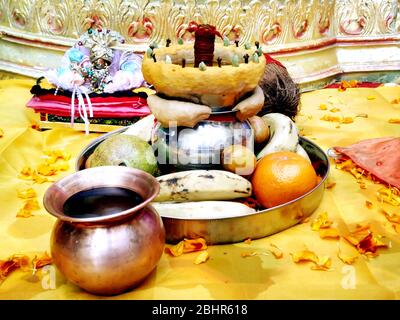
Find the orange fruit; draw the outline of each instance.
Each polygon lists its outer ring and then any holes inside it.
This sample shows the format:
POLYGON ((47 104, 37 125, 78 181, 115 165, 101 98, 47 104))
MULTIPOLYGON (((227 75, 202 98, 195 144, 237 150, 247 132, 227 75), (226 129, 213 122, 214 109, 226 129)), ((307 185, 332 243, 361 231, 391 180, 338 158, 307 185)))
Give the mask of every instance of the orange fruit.
POLYGON ((293 152, 282 151, 269 154, 262 158, 258 163, 252 178, 253 190, 257 200, 263 206, 268 208, 288 202, 302 196, 316 186, 318 181, 318 177, 312 165, 305 159, 301 156, 293 152))

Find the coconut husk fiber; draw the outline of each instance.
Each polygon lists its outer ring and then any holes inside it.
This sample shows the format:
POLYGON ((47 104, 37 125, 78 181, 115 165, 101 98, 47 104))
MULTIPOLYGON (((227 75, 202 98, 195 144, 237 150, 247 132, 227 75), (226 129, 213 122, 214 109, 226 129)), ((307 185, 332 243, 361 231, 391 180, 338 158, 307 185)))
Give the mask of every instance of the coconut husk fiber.
POLYGON ((299 111, 300 95, 300 91, 298 86, 291 77, 285 67, 279 65, 274 63, 267 63, 263 77, 259 84, 263 91, 265 96, 264 107, 259 115, 263 115, 269 113, 281 113, 289 117, 293 120, 299 111))

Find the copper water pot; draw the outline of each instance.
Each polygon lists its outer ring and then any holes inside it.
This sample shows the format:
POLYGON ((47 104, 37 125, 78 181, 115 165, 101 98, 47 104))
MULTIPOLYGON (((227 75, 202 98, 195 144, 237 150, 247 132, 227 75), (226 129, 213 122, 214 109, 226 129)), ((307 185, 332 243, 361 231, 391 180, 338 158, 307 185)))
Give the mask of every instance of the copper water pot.
POLYGON ((165 232, 162 221, 156 211, 149 204, 157 195, 159 191, 159 184, 155 178, 143 171, 125 167, 98 167, 77 172, 62 179, 51 186, 46 192, 44 198, 44 205, 47 211, 58 218, 54 226, 51 238, 51 252, 55 265, 67 279, 89 292, 101 295, 115 295, 126 291, 136 286, 149 275, 156 266, 162 254, 165 242, 165 232), (63 211, 63 206, 66 200, 77 192, 100 187, 118 187, 132 190, 139 194, 143 200, 141 204, 127 210, 110 215, 87 218, 75 218, 65 215, 63 211))

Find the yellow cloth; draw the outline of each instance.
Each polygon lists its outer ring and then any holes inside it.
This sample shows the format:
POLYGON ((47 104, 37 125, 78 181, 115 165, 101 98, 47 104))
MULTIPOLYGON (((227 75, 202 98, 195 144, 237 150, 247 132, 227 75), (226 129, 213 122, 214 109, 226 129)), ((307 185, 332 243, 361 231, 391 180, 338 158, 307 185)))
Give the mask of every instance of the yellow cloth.
MULTIPOLYGON (((326 211, 342 234, 354 229, 357 223, 370 222, 377 233, 386 236, 386 241, 391 241, 391 248, 379 250, 380 256, 369 260, 361 256, 350 268, 337 258, 338 240, 320 240, 318 233, 311 230, 309 222, 301 224, 275 235, 246 244, 242 243, 209 247, 210 260, 200 265, 193 265, 197 252, 174 258, 163 254, 156 270, 137 288, 113 299, 396 299, 400 298, 400 243, 399 236, 379 210, 375 192, 379 186, 368 182, 365 190, 361 189, 352 176, 332 167, 330 180, 338 184, 333 189, 325 191, 323 201, 312 217, 326 211), (315 251, 319 255, 329 255, 332 259, 332 271, 312 271, 309 263, 295 264, 289 254, 305 248, 315 251), (284 257, 278 260, 272 255, 261 255, 243 258, 240 253, 258 251, 266 252, 270 243, 278 245, 284 251, 284 257), (355 276, 355 287, 349 289, 345 281, 350 274, 355 276), (365 206, 366 199, 375 205, 371 210, 365 206)), ((23 204, 15 192, 19 188, 30 184, 37 191, 40 204, 45 190, 51 183, 33 184, 16 177, 24 166, 35 166, 41 162, 44 150, 64 148, 72 153, 69 171, 58 175, 57 179, 73 171, 75 158, 83 147, 97 135, 92 134, 88 136, 70 129, 51 130, 40 132, 30 127, 38 116, 23 106, 30 97, 29 90, 34 81, 22 80, 0 81, 0 127, 5 132, 0 141, 0 260, 17 253, 32 254, 49 250, 50 233, 55 219, 42 208, 29 218, 16 218, 16 214, 23 204)), ((349 89, 343 93, 333 88, 302 94, 302 109, 297 121, 299 128, 325 150, 332 146, 344 146, 366 138, 400 135, 400 124, 388 124, 388 118, 400 118, 400 104, 391 104, 392 99, 400 98, 400 87, 382 87, 375 89, 349 89), (368 118, 358 117, 350 124, 343 124, 337 129, 337 124, 320 120, 323 114, 353 116, 361 113, 368 114, 368 118), (336 113, 320 110, 320 104, 325 104, 329 109, 333 106, 341 110, 336 113)), ((0 299, 97 299, 67 281, 60 273, 56 273, 56 290, 43 289, 40 281, 30 281, 25 271, 14 271, 0 286, 0 299)), ((350 246, 340 240, 341 248, 348 250, 350 246)))

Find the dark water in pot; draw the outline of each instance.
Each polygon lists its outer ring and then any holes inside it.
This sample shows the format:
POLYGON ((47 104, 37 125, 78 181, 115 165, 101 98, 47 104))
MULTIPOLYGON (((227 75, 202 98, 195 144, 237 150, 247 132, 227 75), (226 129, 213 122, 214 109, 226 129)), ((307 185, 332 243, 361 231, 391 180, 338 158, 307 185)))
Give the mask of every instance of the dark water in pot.
POLYGON ((76 218, 89 218, 110 215, 132 208, 140 204, 144 200, 135 192, 126 188, 114 187, 102 187, 78 192, 66 200, 63 207, 64 214, 76 218))

